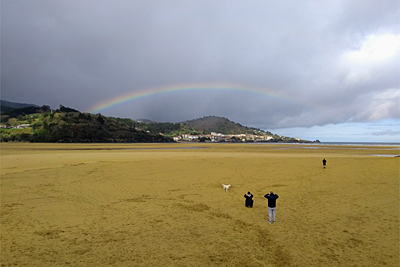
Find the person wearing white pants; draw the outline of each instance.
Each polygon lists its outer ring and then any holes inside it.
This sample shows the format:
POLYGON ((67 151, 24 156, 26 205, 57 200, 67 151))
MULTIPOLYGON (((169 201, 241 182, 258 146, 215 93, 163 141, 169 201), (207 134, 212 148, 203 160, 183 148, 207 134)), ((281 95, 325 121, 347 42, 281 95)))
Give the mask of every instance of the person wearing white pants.
POLYGON ((280 197, 278 195, 273 193, 273 191, 269 192, 271 193, 265 195, 264 197, 268 199, 268 205, 269 219, 268 223, 274 222, 275 224, 276 218, 276 199, 280 197))

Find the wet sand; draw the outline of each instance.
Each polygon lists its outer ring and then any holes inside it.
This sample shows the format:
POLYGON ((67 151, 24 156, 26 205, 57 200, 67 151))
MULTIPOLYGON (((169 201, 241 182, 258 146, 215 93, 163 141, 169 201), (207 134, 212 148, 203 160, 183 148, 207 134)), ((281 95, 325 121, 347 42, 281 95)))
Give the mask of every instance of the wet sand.
POLYGON ((372 266, 399 266, 399 156, 399 148, 378 146, 351 146, 255 144, 17 144, 1 143, 1 266, 372 266), (272 190, 280 196, 277 202, 277 223, 268 225, 267 201, 262 196, 272 190), (244 195, 249 190, 254 196, 254 208, 246 208, 244 195), (233 185, 228 192, 223 192, 222 183, 233 185), (322 158, 327 158, 327 169, 322 168, 322 158))

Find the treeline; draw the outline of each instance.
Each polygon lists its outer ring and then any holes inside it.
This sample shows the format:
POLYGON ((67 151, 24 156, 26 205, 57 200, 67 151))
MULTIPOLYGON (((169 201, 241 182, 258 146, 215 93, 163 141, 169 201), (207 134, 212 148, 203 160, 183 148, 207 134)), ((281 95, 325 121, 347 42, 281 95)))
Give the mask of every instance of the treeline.
POLYGON ((29 108, 16 109, 2 114, 1 119, 2 125, 10 128, 1 128, 0 142, 16 141, 35 142, 47 142, 52 143, 56 142, 67 143, 93 143, 116 142, 173 142, 172 138, 161 135, 146 125, 129 119, 123 119, 110 117, 106 117, 100 114, 82 113, 73 109, 61 106, 55 111, 47 110, 46 107, 36 108, 32 114, 29 108))

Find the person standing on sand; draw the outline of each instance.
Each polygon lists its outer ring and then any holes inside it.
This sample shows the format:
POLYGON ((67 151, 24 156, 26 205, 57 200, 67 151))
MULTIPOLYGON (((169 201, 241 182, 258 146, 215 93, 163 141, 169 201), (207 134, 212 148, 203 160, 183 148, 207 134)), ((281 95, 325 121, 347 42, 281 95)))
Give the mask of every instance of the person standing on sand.
POLYGON ((253 196, 250 192, 246 192, 248 193, 243 196, 246 198, 245 202, 245 206, 249 208, 252 208, 253 206, 253 196))
POLYGON ((273 193, 273 191, 269 192, 271 193, 265 195, 264 197, 268 199, 268 205, 269 219, 268 223, 270 223, 273 221, 275 224, 276 210, 276 199, 280 197, 278 195, 273 193))
POLYGON ((325 158, 322 160, 323 166, 323 168, 326 168, 326 162, 327 162, 325 158))

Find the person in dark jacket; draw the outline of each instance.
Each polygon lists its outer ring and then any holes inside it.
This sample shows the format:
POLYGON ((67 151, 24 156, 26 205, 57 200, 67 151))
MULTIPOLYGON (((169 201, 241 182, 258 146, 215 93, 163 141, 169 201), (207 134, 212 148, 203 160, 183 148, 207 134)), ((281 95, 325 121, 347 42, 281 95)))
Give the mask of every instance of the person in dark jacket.
POLYGON ((326 162, 327 162, 325 158, 322 160, 323 166, 323 168, 326 168, 326 162))
POLYGON ((248 193, 243 196, 246 198, 245 202, 245 206, 249 208, 252 208, 253 206, 253 196, 250 192, 246 192, 248 193))
POLYGON ((269 192, 271 193, 265 195, 264 197, 268 199, 268 205, 269 219, 268 223, 270 223, 273 221, 275 224, 276 210, 276 199, 280 197, 278 195, 273 193, 273 191, 269 192))

